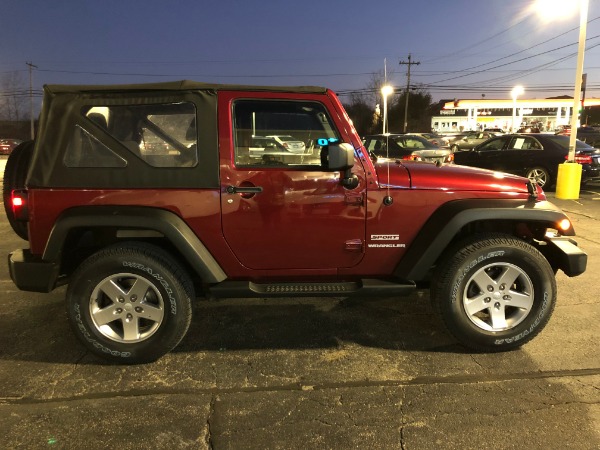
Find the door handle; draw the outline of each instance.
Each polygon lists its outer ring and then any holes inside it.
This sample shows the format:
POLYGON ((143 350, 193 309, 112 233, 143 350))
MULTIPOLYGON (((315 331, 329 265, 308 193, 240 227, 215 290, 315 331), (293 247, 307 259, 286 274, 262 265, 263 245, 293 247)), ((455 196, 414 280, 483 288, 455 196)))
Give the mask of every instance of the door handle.
POLYGON ((251 194, 260 193, 264 192, 262 187, 254 186, 233 186, 231 185, 226 188, 226 192, 230 194, 234 194, 238 193, 245 194, 251 194))

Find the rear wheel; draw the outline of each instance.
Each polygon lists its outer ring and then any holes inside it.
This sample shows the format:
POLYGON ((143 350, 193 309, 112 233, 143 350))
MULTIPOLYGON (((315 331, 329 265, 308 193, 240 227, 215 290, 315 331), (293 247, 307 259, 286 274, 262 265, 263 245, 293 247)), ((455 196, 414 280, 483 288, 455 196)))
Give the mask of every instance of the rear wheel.
POLYGON ((77 336, 90 351, 99 356, 112 361, 124 364, 144 363, 154 361, 174 348, 185 335, 191 320, 191 300, 194 296, 192 282, 177 261, 159 248, 143 243, 128 243, 107 248, 89 257, 73 275, 67 291, 67 312, 72 326, 77 336))
POLYGON ((526 177, 533 181, 541 187, 546 189, 550 188, 552 184, 548 170, 542 167, 534 167, 527 170, 526 177))
POLYGON ((432 293, 433 300, 448 330, 464 345, 477 351, 495 352, 513 349, 529 341, 542 330, 553 312, 556 296, 556 285, 553 270, 540 252, 528 243, 508 235, 488 234, 469 239, 454 249, 451 256, 441 265, 436 277, 436 283, 432 293))
POLYGON ((9 156, 5 168, 3 182, 3 199, 4 207, 9 223, 16 234, 24 240, 28 240, 27 223, 16 220, 12 207, 12 191, 18 189, 24 189, 26 178, 29 167, 34 145, 34 141, 28 141, 22 143, 15 147, 9 156))

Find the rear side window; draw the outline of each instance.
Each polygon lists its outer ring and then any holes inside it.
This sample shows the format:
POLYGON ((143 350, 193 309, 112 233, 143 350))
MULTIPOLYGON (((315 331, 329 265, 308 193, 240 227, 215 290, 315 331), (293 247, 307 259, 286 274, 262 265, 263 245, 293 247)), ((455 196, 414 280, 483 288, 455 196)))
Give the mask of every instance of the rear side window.
POLYGON ((306 170, 321 168, 321 149, 330 143, 339 141, 339 135, 325 107, 318 102, 304 101, 269 100, 237 100, 233 106, 234 159, 237 167, 258 166, 270 167, 295 168, 306 170))
POLYGON ((518 136, 513 138, 509 146, 509 149, 516 150, 541 150, 542 148, 538 141, 533 138, 529 137, 518 136))
POLYGON ((77 125, 66 152, 64 162, 69 167, 124 167, 128 163, 110 149, 109 140, 99 138, 106 133, 129 151, 132 158, 139 158, 152 167, 195 167, 198 163, 196 111, 193 103, 184 102, 180 103, 107 106, 85 106, 81 112, 85 119, 81 126, 77 125))
POLYGON ((120 168, 128 166, 126 160, 116 154, 94 136, 77 124, 64 156, 64 163, 67 167, 76 168, 120 168))

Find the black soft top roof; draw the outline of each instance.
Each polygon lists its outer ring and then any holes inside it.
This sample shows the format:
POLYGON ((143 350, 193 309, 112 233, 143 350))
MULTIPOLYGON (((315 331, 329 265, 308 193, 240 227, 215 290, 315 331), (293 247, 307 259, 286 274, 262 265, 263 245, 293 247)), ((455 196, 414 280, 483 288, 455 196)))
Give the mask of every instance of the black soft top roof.
POLYGON ((227 90, 246 91, 254 91, 312 93, 325 93, 328 88, 313 86, 266 86, 246 85, 224 84, 215 84, 186 80, 180 81, 136 84, 110 85, 59 85, 57 84, 45 86, 46 91, 52 93, 72 93, 95 92, 150 91, 196 91, 200 90, 209 91, 227 90))

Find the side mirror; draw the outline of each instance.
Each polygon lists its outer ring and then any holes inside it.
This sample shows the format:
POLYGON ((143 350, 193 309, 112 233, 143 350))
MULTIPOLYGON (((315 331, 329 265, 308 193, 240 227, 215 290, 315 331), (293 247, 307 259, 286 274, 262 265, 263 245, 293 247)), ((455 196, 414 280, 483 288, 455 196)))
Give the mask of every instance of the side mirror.
POLYGON ((326 152, 326 167, 330 170, 343 172, 343 176, 341 180, 342 185, 348 189, 352 189, 358 186, 359 182, 358 178, 351 171, 354 165, 354 148, 348 143, 337 143, 333 144, 330 144, 326 152))

